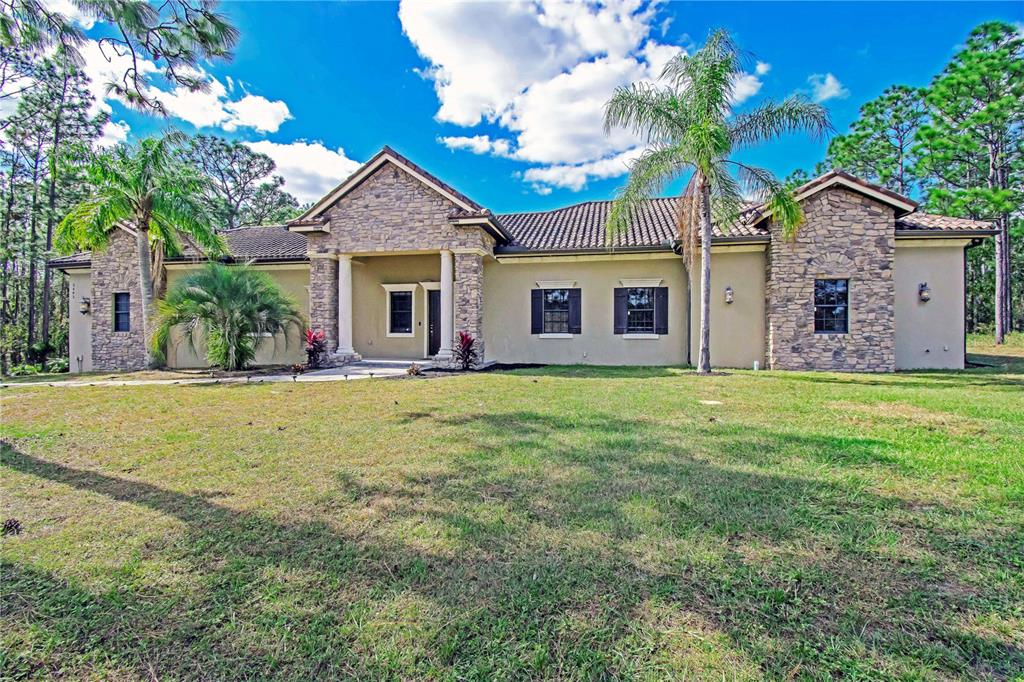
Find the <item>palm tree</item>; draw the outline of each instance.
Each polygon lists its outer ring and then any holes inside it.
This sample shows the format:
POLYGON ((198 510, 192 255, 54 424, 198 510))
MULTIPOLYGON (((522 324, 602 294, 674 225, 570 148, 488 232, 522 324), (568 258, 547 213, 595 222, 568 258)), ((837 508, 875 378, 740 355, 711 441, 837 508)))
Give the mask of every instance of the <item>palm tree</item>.
MULTIPOLYGON (((57 228, 57 248, 65 253, 80 249, 91 250, 105 248, 111 232, 121 224, 130 226, 136 233, 137 257, 144 314, 142 329, 147 334, 154 300, 164 280, 163 255, 179 255, 182 248, 182 236, 186 236, 211 256, 219 255, 227 249, 201 202, 206 181, 194 171, 181 163, 173 152, 182 137, 175 132, 163 137, 144 139, 134 146, 121 146, 95 157, 87 168, 87 176, 94 190, 91 197, 74 207, 57 228)), ((153 364, 147 345, 147 366, 153 364)))
POLYGON ((270 276, 247 265, 231 266, 210 262, 202 269, 186 276, 172 284, 165 299, 158 303, 157 325, 152 341, 152 350, 157 357, 163 358, 174 326, 183 325, 190 345, 194 350, 197 337, 201 335, 206 339, 208 361, 231 371, 243 369, 254 358, 258 341, 263 336, 285 332, 285 344, 289 328, 303 329, 304 319, 294 300, 283 293, 270 276))
POLYGON ((801 209, 785 186, 768 171, 729 159, 732 153, 790 132, 805 131, 820 139, 832 129, 826 109, 796 94, 779 103, 768 101, 746 113, 732 114, 733 87, 742 74, 742 57, 726 31, 713 31, 705 46, 692 55, 680 54, 668 62, 661 75, 661 85, 643 82, 617 88, 605 111, 605 132, 621 126, 643 137, 649 146, 631 166, 629 178, 613 204, 606 227, 610 237, 625 229, 640 206, 669 183, 689 172, 691 176, 677 207, 682 242, 692 265, 696 259, 696 244, 700 243, 701 273, 701 309, 698 372, 710 373, 710 259, 713 216, 723 227, 734 223, 743 213, 745 196, 758 198, 781 226, 784 237, 791 238, 803 219, 801 209))

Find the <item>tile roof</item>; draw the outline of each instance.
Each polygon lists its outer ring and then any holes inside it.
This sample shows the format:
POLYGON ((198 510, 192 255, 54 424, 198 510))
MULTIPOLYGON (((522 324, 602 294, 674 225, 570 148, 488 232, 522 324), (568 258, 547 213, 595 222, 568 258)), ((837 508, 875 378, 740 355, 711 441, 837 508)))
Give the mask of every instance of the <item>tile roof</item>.
MULTIPOLYGON (((591 201, 545 212, 501 214, 495 217, 513 237, 512 242, 502 251, 533 250, 539 251, 600 249, 608 247, 605 227, 612 201, 591 201)), ((669 248, 677 237, 677 215, 678 197, 649 199, 631 222, 628 230, 616 236, 612 246, 616 248, 669 248)), ((768 236, 767 230, 752 223, 757 213, 750 212, 746 219, 726 229, 718 225, 713 226, 713 235, 715 239, 736 238, 764 238, 768 236)))
POLYGON ((897 219, 896 230, 909 230, 955 232, 993 232, 993 226, 990 222, 916 212, 897 219))
MULTIPOLYGON (((302 234, 289 231, 285 225, 273 226, 243 227, 221 232, 227 243, 231 259, 237 261, 254 260, 265 261, 288 260, 305 260, 307 253, 307 238, 302 234)), ((88 266, 91 261, 91 255, 88 251, 50 259, 47 265, 58 268, 66 268, 88 266)), ((202 258, 201 251, 186 239, 182 256, 167 259, 167 262, 188 261, 202 258)))

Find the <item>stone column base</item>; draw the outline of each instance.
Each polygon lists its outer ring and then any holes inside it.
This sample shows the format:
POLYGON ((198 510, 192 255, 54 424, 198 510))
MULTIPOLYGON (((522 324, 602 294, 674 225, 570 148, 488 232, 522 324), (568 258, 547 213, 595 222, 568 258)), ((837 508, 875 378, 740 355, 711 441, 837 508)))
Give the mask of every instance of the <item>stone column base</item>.
POLYGON ((332 367, 338 367, 363 360, 361 355, 353 351, 351 352, 342 352, 326 353, 320 365, 325 368, 332 367))

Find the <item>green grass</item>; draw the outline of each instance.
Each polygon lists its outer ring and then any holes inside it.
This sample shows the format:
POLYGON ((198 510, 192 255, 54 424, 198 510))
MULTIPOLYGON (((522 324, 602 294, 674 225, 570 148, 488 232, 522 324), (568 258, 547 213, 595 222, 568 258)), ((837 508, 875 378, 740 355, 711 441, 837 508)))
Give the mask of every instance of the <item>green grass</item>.
POLYGON ((1015 679, 1024 672, 1024 370, 1012 349, 996 366, 957 373, 911 373, 881 376, 748 372, 701 378, 684 369, 566 367, 438 378, 309 384, 2 389, 0 515, 21 520, 23 533, 3 538, 0 678, 293 679, 825 679, 1015 679))

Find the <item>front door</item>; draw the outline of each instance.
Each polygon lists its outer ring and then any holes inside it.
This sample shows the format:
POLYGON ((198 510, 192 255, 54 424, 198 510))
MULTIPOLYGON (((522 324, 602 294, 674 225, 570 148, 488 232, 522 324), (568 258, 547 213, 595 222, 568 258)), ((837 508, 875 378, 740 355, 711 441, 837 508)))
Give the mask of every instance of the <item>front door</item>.
POLYGON ((428 357, 433 357, 440 351, 440 290, 428 290, 428 357))

